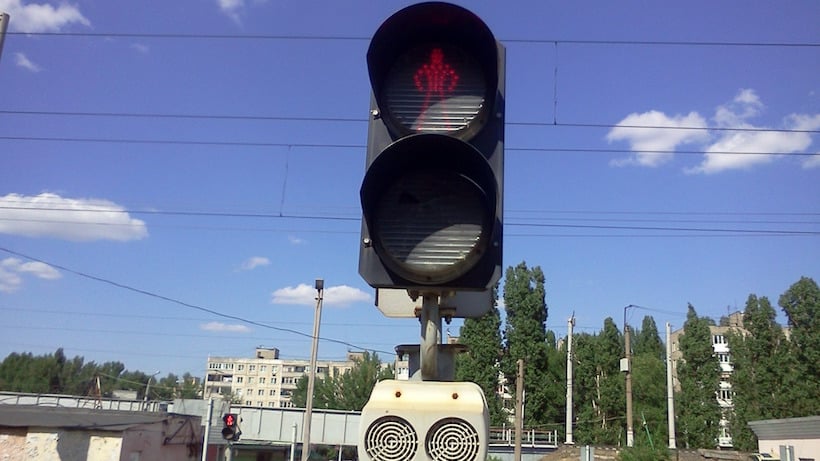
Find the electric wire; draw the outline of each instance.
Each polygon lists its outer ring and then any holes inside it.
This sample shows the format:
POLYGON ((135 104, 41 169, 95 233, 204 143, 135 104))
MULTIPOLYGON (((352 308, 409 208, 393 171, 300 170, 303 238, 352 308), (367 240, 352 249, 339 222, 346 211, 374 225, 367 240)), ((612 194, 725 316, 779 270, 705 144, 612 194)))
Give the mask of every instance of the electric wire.
MULTIPOLYGON (((176 119, 238 121, 274 121, 297 122, 368 123, 368 118, 346 117, 309 116, 258 115, 238 114, 212 114, 133 112, 65 111, 25 110, 0 110, 0 115, 39 116, 115 118, 176 119)), ((707 131, 730 132, 766 132, 789 133, 820 133, 820 129, 798 129, 754 127, 716 127, 682 126, 641 125, 573 122, 506 121, 506 125, 528 127, 564 127, 587 128, 617 128, 661 130, 707 131)))
MULTIPOLYGON (((265 34, 217 34, 195 33, 173 33, 155 32, 151 33, 129 32, 29 32, 9 31, 6 35, 34 37, 113 38, 177 39, 224 40, 279 40, 326 41, 368 41, 372 38, 368 36, 338 35, 287 35, 265 34)), ((538 44, 556 44, 619 46, 659 46, 726 47, 807 48, 820 47, 820 43, 806 42, 723 41, 647 40, 584 40, 562 39, 508 38, 498 39, 505 43, 538 44)))
MULTIPOLYGON (((313 335, 289 328, 277 327, 272 325, 217 311, 217 310, 183 301, 157 293, 77 270, 59 264, 53 263, 0 246, 0 251, 32 261, 42 263, 83 278, 112 286, 180 306, 206 313, 226 319, 237 321, 262 328, 288 333, 312 339, 313 335)), ((364 350, 391 355, 396 355, 392 352, 369 348, 364 348, 348 342, 319 336, 318 340, 342 345, 359 350, 364 350)))
MULTIPOLYGON (((320 143, 290 143, 259 141, 231 141, 164 139, 106 138, 78 137, 4 136, 0 136, 0 140, 35 142, 103 143, 108 144, 155 145, 188 145, 218 147, 251 147, 313 148, 352 149, 361 150, 366 148, 364 144, 320 143)), ((673 150, 653 149, 580 148, 558 147, 531 147, 513 146, 505 147, 505 151, 532 152, 570 153, 605 154, 614 153, 618 154, 705 155, 733 155, 802 157, 807 156, 820 156, 818 153, 806 152, 775 152, 753 151, 742 152, 734 151, 673 150)))

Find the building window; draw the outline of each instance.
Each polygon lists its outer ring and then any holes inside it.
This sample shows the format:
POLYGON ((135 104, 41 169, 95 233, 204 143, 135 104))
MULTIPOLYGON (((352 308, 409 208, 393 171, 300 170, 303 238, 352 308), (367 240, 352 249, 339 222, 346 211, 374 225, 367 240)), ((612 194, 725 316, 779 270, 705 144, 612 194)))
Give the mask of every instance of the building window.
POLYGON ((236 380, 237 383, 243 383, 243 377, 237 377, 236 380))
POLYGON ((265 372, 267 368, 267 366, 265 365, 260 365, 259 370, 261 372, 265 372))
POLYGON ((731 362, 730 358, 730 354, 726 353, 719 353, 717 354, 719 362, 724 363, 729 363, 731 362))
POLYGON ((231 370, 235 369, 234 368, 234 364, 233 363, 229 363, 225 365, 225 368, 231 370))
POLYGON ((271 396, 275 396, 276 395, 276 391, 275 389, 271 389, 269 392, 270 397, 271 396))
POLYGON ((237 365, 237 370, 240 371, 244 370, 244 364, 241 364, 237 365))
POLYGON ((271 384, 276 384, 278 380, 277 379, 276 377, 272 377, 271 380, 271 384))
POLYGON ((278 368, 280 367, 276 366, 272 366, 272 375, 276 375, 278 372, 278 368))
POLYGON ((725 336, 721 335, 717 334, 719 335, 713 335, 713 344, 726 344, 728 343, 725 336))
POLYGON ((248 377, 248 384, 254 384, 254 377, 248 377))
POLYGON ((276 406, 276 402, 272 401, 271 401, 269 402, 268 403, 268 407, 275 408, 276 406))
POLYGON ((249 365, 249 371, 252 372, 256 370, 256 365, 249 365))
POLYGON ((257 392, 258 397, 259 396, 263 396, 264 395, 264 391, 263 389, 259 389, 257 392))
POLYGON ((252 406, 252 401, 248 400, 245 403, 245 405, 250 406, 252 406))
POLYGON ((265 384, 266 380, 266 378, 264 377, 260 377, 258 382, 260 383, 258 384, 265 384))

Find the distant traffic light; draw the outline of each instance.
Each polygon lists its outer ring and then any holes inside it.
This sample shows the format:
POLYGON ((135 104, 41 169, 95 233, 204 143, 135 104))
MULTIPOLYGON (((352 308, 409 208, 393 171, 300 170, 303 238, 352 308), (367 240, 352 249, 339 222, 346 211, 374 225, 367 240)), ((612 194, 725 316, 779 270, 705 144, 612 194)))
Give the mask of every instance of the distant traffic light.
POLYGON ((222 430, 222 435, 225 440, 235 441, 239 440, 241 433, 239 426, 239 415, 232 413, 228 413, 223 416, 223 422, 224 426, 222 430))
POLYGON ((359 271, 368 284, 377 288, 422 289, 428 291, 487 290, 500 279, 502 258, 503 170, 505 51, 482 20, 466 9, 449 3, 431 2, 408 6, 383 22, 372 39, 366 56, 372 91, 366 169, 360 192, 363 216, 359 271))

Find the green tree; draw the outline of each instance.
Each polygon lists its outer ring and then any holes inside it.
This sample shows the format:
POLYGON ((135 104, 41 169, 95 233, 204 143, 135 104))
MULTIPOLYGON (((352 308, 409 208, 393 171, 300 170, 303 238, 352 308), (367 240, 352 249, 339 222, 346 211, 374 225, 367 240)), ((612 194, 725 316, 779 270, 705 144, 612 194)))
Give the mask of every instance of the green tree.
POLYGON ((635 355, 648 354, 661 359, 665 354, 665 348, 660 338, 659 333, 653 316, 645 316, 643 320, 641 329, 636 332, 634 341, 632 343, 632 350, 635 355))
MULTIPOLYGON (((367 402, 374 387, 377 382, 386 379, 392 379, 394 375, 393 366, 383 367, 376 353, 364 352, 360 358, 355 358, 353 367, 344 373, 331 376, 327 374, 323 377, 316 377, 314 384, 314 407, 341 410, 360 411, 367 402)), ((306 374, 297 383, 297 388, 291 396, 293 404, 297 407, 305 407, 307 399, 307 388, 308 378, 306 374)))
POLYGON ((560 423, 560 410, 555 402, 550 401, 547 389, 550 385, 546 371, 549 367, 547 350, 545 325, 548 315, 545 299, 545 277, 540 267, 528 268, 524 261, 517 266, 508 268, 505 275, 504 296, 506 314, 505 343, 505 352, 502 367, 508 383, 514 392, 518 359, 524 359, 524 391, 526 395, 526 410, 524 414, 524 425, 529 426, 539 426, 552 423, 560 423))
MULTIPOLYGON (((501 323, 499 309, 494 305, 485 315, 479 318, 469 318, 465 320, 459 334, 459 343, 468 347, 467 352, 459 355, 456 360, 456 380, 473 382, 479 385, 483 391, 488 404, 491 425, 500 426, 507 422, 497 390, 499 377, 500 358, 503 351, 502 340, 500 328, 501 323)), ((497 289, 493 289, 494 299, 497 299, 497 289)))
POLYGON ((781 295, 778 303, 787 316, 790 329, 790 337, 791 351, 796 363, 795 373, 799 378, 788 390, 788 396, 789 406, 792 410, 790 416, 796 417, 820 414, 820 289, 813 279, 806 277, 802 277, 799 281, 790 286, 786 292, 781 295))
POLYGON ((611 317, 604 320, 604 327, 597 335, 579 334, 573 344, 576 362, 575 369, 576 395, 574 399, 578 421, 576 433, 579 443, 617 445, 625 437, 625 398, 624 379, 620 371, 620 359, 623 354, 623 338, 611 317))
POLYGON ((687 318, 679 342, 682 357, 677 368, 681 390, 678 394, 676 406, 676 421, 677 438, 685 448, 715 448, 720 428, 721 412, 715 396, 719 389, 720 371, 719 363, 713 352, 709 319, 698 317, 694 307, 690 303, 688 307, 687 318))
POLYGON ((747 300, 743 318, 744 327, 748 335, 738 330, 729 334, 729 343, 732 354, 733 371, 731 377, 734 411, 730 418, 730 428, 734 446, 739 449, 749 451, 756 449, 757 440, 747 423, 754 420, 779 418, 788 415, 783 397, 788 373, 794 373, 789 365, 789 346, 780 326, 776 322, 776 312, 766 297, 759 298, 751 293, 747 300))

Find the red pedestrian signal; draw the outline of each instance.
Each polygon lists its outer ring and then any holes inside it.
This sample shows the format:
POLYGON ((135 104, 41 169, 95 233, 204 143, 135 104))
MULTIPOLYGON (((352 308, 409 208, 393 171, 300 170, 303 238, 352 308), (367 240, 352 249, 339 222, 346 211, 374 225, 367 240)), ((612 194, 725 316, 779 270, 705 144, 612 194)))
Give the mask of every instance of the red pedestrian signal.
POLYGON ((238 423, 239 423, 239 418, 237 414, 229 413, 223 416, 223 422, 224 426, 222 430, 222 435, 224 439, 232 441, 238 441, 241 434, 238 423))

